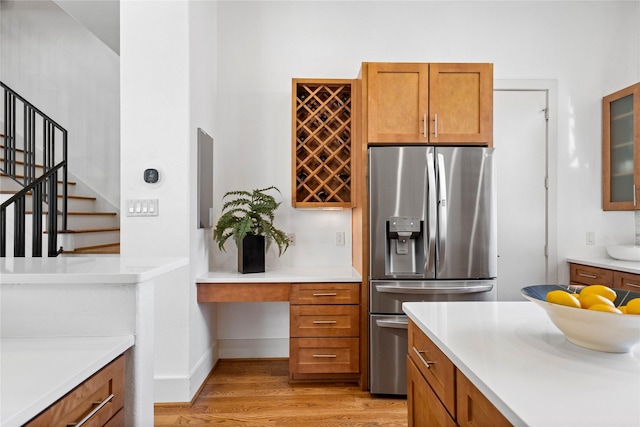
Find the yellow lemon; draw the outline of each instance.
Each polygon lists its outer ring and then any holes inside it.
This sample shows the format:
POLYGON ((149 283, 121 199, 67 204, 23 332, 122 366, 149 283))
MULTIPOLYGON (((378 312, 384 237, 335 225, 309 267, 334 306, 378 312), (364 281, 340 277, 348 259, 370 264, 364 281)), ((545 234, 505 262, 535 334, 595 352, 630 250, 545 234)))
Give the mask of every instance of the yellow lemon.
POLYGON ((627 314, 640 314, 640 298, 635 298, 629 301, 628 301, 626 306, 627 308, 627 314))
POLYGON ((595 304, 587 308, 590 310, 613 313, 622 314, 622 311, 618 309, 613 306, 606 304, 595 304))
POLYGON ((624 306, 619 306, 618 308, 623 314, 627 314, 627 309, 626 305, 624 306))
POLYGON ((616 292, 612 289, 606 286, 602 285, 591 285, 584 288, 580 291, 580 296, 584 295, 593 294, 600 295, 606 298, 611 301, 614 301, 616 297, 616 292))
POLYGON ((609 305, 613 307, 614 305, 612 301, 605 297, 601 295, 593 293, 588 293, 584 295, 581 292, 579 299, 582 308, 587 309, 594 305, 599 304, 605 304, 609 305))
POLYGON ((561 290, 554 290, 547 293, 546 297, 546 301, 551 303, 563 305, 572 307, 577 308, 581 307, 579 300, 571 294, 565 291, 561 290))

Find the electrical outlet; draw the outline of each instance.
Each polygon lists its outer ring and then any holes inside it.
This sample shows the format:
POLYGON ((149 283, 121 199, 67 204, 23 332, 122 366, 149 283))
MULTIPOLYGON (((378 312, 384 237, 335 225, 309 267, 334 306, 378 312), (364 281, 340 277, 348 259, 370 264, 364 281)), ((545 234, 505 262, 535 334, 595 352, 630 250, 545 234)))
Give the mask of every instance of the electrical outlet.
POLYGON ((595 245, 595 232, 591 231, 590 231, 586 233, 586 244, 589 245, 595 245))
POLYGON ((345 244, 345 232, 341 231, 337 232, 336 233, 336 246, 344 246, 345 244))
POLYGON ((289 245, 291 246, 295 246, 296 240, 296 238, 295 233, 289 233, 288 232, 287 237, 289 240, 289 245))

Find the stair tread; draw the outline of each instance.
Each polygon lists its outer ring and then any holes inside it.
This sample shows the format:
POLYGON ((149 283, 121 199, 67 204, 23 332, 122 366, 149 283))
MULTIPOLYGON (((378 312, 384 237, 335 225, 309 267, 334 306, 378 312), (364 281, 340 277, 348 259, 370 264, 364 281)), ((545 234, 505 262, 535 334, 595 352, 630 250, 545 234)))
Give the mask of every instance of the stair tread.
POLYGON ((120 227, 113 227, 109 228, 96 228, 80 229, 76 229, 58 230, 59 235, 60 234, 76 234, 80 233, 99 232, 107 232, 120 231, 120 227))
MULTIPOLYGON (((98 200, 94 197, 89 196, 71 195, 67 195, 67 198, 70 199, 89 200, 93 201, 98 200)), ((14 194, 18 193, 18 190, 0 190, 0 194, 14 194)), ((63 196, 58 194, 57 198, 62 198, 63 196)), ((30 195, 30 191, 28 194, 30 195)))
MULTIPOLYGON (((74 211, 70 211, 66 213, 68 214, 66 215, 84 215, 89 216, 96 215, 115 216, 118 214, 114 212, 84 212, 74 211)), ((30 211, 26 211, 25 213, 27 214, 31 214, 34 212, 30 211)), ((48 214, 48 211, 44 210, 42 214, 48 214)), ((58 215, 62 215, 62 213, 58 211, 58 215)))
POLYGON ((80 247, 73 249, 75 250, 67 251, 63 250, 62 254, 85 254, 89 253, 96 254, 120 254, 120 243, 111 243, 109 244, 105 244, 92 246, 80 247))
MULTIPOLYGON (((5 173, 6 172, 0 171, 0 177, 5 177, 10 178, 10 176, 5 173)), ((24 175, 16 175, 15 179, 20 179, 24 180, 24 175)), ((67 181, 67 184, 70 185, 77 185, 77 183, 73 181, 67 181)), ((63 181, 61 180, 56 181, 60 184, 63 184, 63 181)))

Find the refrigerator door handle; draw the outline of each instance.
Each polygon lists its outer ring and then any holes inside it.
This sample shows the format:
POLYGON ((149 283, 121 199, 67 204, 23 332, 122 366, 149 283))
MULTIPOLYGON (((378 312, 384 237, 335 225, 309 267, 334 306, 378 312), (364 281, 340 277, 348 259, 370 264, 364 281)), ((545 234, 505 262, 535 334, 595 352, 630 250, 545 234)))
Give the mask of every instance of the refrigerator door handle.
POLYGON ((427 239, 425 239, 426 251, 426 265, 425 272, 432 271, 435 263, 435 253, 437 222, 437 208, 435 166, 434 161, 433 148, 427 154, 427 172, 428 212, 427 239))
POLYGON ((447 286, 423 288, 424 287, 403 287, 383 285, 375 285, 376 291, 380 293, 405 294, 451 294, 455 293, 459 294, 464 293, 477 293, 491 291, 494 285, 490 284, 467 285, 461 286, 447 286))
POLYGON ((439 190, 439 198, 438 203, 439 213, 438 217, 439 227, 438 250, 438 264, 439 268, 437 272, 441 272, 445 264, 446 260, 445 256, 446 252, 447 222, 447 191, 446 174, 444 162, 444 156, 438 152, 437 157, 439 190))
POLYGON ((375 324, 379 327, 383 328, 402 329, 408 329, 408 320, 400 321, 377 319, 375 324))

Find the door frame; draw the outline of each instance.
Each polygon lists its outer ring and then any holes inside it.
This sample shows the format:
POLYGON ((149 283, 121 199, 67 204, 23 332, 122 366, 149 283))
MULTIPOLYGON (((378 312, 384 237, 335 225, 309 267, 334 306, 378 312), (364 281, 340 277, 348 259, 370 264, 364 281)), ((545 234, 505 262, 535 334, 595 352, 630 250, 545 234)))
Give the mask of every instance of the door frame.
POLYGON ((558 275, 559 265, 557 249, 557 225, 558 221, 557 214, 557 141, 558 111, 557 90, 558 84, 557 80, 507 80, 495 79, 494 84, 494 91, 510 91, 521 92, 534 91, 546 93, 547 114, 545 150, 547 186, 545 207, 546 213, 545 224, 545 239, 547 243, 546 269, 545 273, 546 283, 558 283, 558 275))

